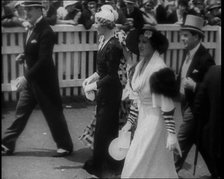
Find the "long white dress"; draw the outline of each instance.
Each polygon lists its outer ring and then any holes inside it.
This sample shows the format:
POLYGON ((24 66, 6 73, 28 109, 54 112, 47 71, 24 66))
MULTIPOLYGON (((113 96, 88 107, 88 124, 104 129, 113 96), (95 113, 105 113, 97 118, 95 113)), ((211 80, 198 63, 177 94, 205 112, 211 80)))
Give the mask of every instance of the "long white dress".
POLYGON ((131 82, 133 91, 132 90, 132 94, 137 102, 139 110, 139 114, 137 126, 135 133, 125 160, 124 166, 122 171, 121 178, 178 178, 175 168, 173 156, 173 152, 169 151, 166 147, 167 132, 164 120, 161 113, 161 109, 164 111, 169 111, 173 109, 174 105, 172 100, 162 95, 151 94, 150 89, 150 85, 149 81, 150 77, 153 73, 166 66, 163 60, 159 55, 158 52, 155 52, 149 62, 143 73, 139 77, 139 68, 142 62, 141 60, 137 66, 131 82))

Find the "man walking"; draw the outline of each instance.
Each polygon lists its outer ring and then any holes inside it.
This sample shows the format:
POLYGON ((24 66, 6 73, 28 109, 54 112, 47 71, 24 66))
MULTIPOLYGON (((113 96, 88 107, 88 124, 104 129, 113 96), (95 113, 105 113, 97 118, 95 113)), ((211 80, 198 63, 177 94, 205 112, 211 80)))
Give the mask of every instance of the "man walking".
MULTIPOLYGON (((185 22, 181 28, 181 39, 183 42, 185 50, 184 57, 182 63, 180 72, 178 76, 178 80, 180 87, 180 91, 181 109, 183 118, 183 122, 180 127, 178 134, 178 138, 180 146, 182 153, 182 157, 175 155, 175 162, 177 173, 181 169, 186 158, 192 146, 195 142, 196 124, 193 114, 193 106, 195 95, 199 86, 202 81, 205 74, 211 65, 215 64, 211 56, 205 48, 201 43, 201 39, 205 36, 201 30, 205 21, 200 17, 192 15, 187 15, 185 22)), ((204 152, 200 151, 202 155, 202 157, 204 152)))
POLYGON ((25 68, 24 76, 17 78, 18 83, 17 87, 20 92, 19 100, 16 109, 16 119, 3 135, 2 144, 2 155, 8 155, 14 152, 17 139, 24 129, 31 114, 36 105, 38 104, 43 113, 51 132, 53 138, 56 143, 58 150, 54 157, 61 157, 72 154, 73 148, 73 144, 68 129, 63 112, 62 103, 59 90, 59 83, 56 71, 52 57, 53 49, 55 41, 55 35, 49 24, 45 20, 42 15, 42 5, 41 1, 27 0, 22 4, 25 8, 27 19, 33 26, 28 31, 26 42, 24 46, 24 54, 19 56, 18 61, 24 61, 26 70, 25 68))

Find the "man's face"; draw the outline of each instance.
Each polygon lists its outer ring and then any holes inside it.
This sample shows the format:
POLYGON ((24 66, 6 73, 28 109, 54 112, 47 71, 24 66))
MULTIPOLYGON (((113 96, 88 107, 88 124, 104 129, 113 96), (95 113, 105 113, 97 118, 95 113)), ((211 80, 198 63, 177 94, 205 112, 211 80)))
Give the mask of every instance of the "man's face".
POLYGON ((144 7, 145 9, 150 11, 151 10, 155 7, 155 4, 153 0, 147 0, 149 1, 145 3, 144 7))
POLYGON ((135 5, 133 4, 135 3, 125 2, 126 7, 131 11, 133 10, 135 5))
POLYGON ((91 1, 89 2, 88 2, 87 6, 90 11, 95 12, 96 12, 97 6, 97 5, 95 1, 91 1))
POLYGON ((180 32, 181 41, 183 42, 184 46, 184 47, 186 50, 190 50, 192 49, 197 45, 198 41, 198 35, 192 35, 192 33, 190 31, 184 30, 180 32))
POLYGON ((39 18, 41 13, 40 14, 41 10, 42 9, 35 7, 25 7, 26 19, 32 24, 34 24, 38 18, 39 18))

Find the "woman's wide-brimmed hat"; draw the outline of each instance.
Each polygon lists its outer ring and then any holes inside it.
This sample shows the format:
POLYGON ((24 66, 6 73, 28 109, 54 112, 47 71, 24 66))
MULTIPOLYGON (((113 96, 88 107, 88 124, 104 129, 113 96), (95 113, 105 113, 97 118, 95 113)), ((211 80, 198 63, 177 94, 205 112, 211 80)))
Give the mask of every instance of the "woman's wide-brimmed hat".
POLYGON ((202 30, 202 29, 204 25, 204 19, 201 17, 193 15, 188 15, 187 14, 186 19, 182 26, 181 25, 181 30, 189 30, 194 31, 198 33, 203 36, 204 36, 204 34, 202 30))
POLYGON ((144 25, 144 27, 140 30, 135 29, 135 30, 130 31, 126 39, 126 46, 131 52, 136 54, 139 55, 138 43, 139 41, 139 36, 142 34, 148 38, 149 40, 150 38, 150 42, 153 48, 159 52, 161 54, 165 53, 168 48, 169 44, 167 37, 157 30, 155 26, 148 25, 144 25))
POLYGON ((43 3, 41 2, 43 1, 33 0, 26 0, 20 4, 22 5, 20 6, 27 7, 44 7, 43 3))

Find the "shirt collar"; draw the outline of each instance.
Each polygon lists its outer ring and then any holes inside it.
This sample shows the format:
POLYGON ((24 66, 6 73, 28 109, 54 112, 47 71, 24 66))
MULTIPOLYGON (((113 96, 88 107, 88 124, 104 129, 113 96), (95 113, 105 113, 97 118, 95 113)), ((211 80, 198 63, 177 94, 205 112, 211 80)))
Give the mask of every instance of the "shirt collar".
POLYGON ((200 43, 198 43, 194 48, 189 51, 190 57, 193 57, 196 52, 198 49, 200 45, 200 43))
POLYGON ((36 24, 42 20, 43 16, 41 15, 36 21, 34 24, 35 27, 36 25, 36 24))

